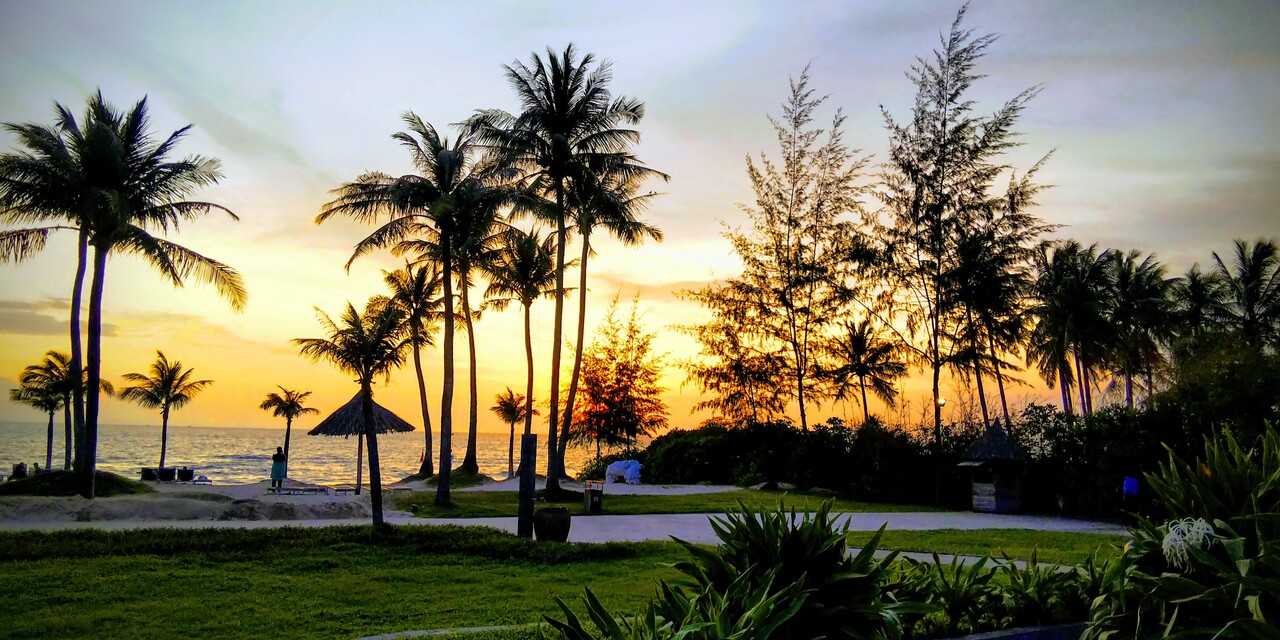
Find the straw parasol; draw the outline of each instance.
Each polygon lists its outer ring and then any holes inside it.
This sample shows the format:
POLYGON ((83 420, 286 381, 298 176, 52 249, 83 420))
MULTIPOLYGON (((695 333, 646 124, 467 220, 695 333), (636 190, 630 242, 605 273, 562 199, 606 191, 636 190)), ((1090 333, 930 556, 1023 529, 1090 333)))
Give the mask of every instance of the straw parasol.
MULTIPOLYGON (((358 492, 362 482, 363 446, 364 422, 361 404, 361 393, 357 392, 350 401, 335 411, 307 433, 308 435, 341 436, 345 438, 353 435, 357 436, 358 443, 356 487, 358 492)), ((396 432, 413 432, 415 427, 378 403, 373 401, 373 413, 375 433, 382 434, 396 432)))

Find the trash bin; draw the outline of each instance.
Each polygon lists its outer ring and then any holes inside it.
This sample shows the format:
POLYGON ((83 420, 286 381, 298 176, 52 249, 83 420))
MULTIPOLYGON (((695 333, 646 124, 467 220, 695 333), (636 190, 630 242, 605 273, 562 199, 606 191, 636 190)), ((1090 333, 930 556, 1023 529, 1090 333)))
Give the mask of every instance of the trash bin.
POLYGON ((584 483, 584 512, 587 514, 597 514, 602 512, 603 482, 588 481, 584 483))

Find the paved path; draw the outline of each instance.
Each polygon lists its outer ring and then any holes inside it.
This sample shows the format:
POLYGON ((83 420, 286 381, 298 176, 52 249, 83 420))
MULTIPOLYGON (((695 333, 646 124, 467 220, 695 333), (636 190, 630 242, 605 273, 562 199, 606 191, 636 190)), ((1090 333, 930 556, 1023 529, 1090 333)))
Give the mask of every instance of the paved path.
MULTIPOLYGON (((841 525, 847 521, 852 531, 874 531, 886 522, 890 530, 979 529, 1023 529, 1123 534, 1127 529, 1117 524, 1045 516, 984 514, 965 512, 913 512, 909 513, 860 513, 839 515, 841 525)), ((693 543, 718 543, 707 514, 651 514, 647 515, 612 515, 576 516, 572 519, 569 540, 573 542, 591 542, 669 540, 672 535, 693 543)), ((0 530, 56 530, 79 529, 120 530, 146 528, 172 528, 195 529, 232 528, 317 527, 367 524, 368 520, 224 521, 197 520, 179 521, 106 521, 81 522, 63 521, 40 522, 0 521, 0 530)), ((515 533, 516 517, 453 519, 414 518, 404 514, 388 514, 387 521, 394 524, 485 526, 515 533)))

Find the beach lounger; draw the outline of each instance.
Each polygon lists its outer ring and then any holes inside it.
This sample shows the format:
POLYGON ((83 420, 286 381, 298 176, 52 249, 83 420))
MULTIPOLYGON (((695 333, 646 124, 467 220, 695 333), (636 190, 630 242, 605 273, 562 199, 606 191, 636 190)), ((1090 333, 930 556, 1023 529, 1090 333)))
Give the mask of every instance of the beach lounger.
POLYGON ((351 485, 339 485, 332 488, 334 495, 338 495, 351 494, 355 492, 356 488, 351 485))
POLYGON ((311 495, 327 493, 326 489, 322 487, 275 487, 268 490, 276 495, 311 495))

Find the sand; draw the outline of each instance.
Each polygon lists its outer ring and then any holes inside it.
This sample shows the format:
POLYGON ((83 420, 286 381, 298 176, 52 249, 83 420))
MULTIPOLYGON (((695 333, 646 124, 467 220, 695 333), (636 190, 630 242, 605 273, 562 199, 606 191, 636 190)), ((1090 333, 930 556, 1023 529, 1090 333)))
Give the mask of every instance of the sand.
MULTIPOLYGON (((372 517, 368 491, 360 495, 346 494, 276 495, 269 492, 269 481, 265 480, 257 483, 240 485, 201 485, 177 483, 149 483, 157 493, 86 500, 78 497, 0 497, 0 530, 28 523, 87 522, 117 521, 123 522, 260 521, 353 521, 366 520, 372 517)), ((648 485, 604 484, 605 495, 675 495, 732 491, 738 487, 718 485, 648 485)), ((476 491, 518 491, 518 480, 511 479, 455 489, 459 492, 476 491)), ((420 482, 391 485, 408 487, 416 491, 434 491, 436 487, 420 482)), ((383 507, 387 518, 410 518, 411 514, 383 507)), ((582 492, 582 483, 567 481, 562 483, 562 489, 582 492)), ((286 486, 307 487, 316 485, 286 481, 286 486)), ((539 478, 538 486, 542 487, 546 480, 539 478)))

